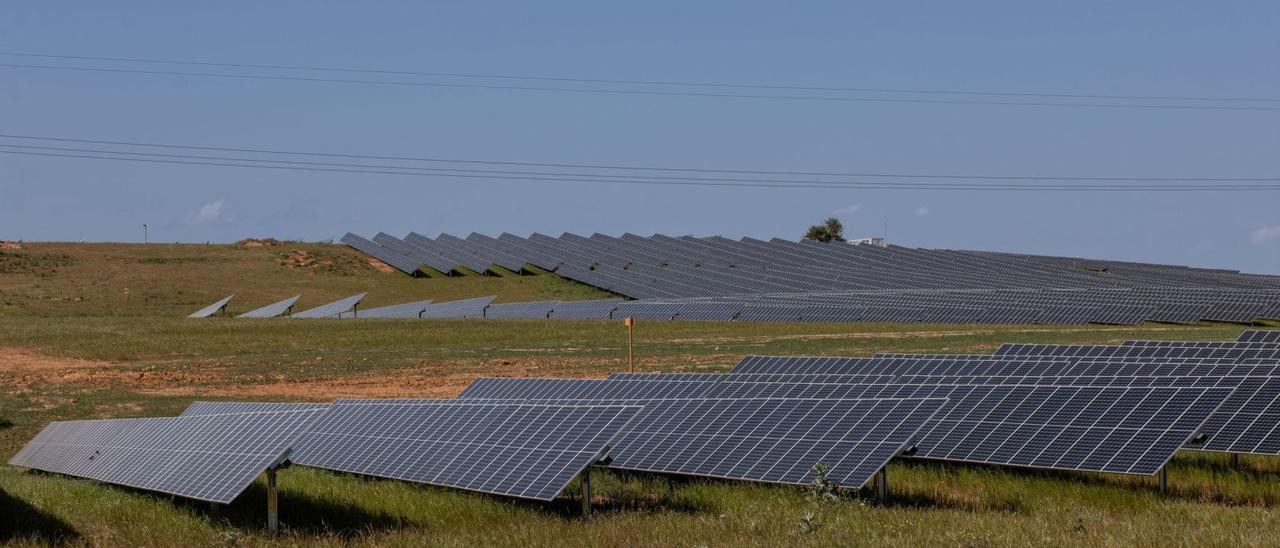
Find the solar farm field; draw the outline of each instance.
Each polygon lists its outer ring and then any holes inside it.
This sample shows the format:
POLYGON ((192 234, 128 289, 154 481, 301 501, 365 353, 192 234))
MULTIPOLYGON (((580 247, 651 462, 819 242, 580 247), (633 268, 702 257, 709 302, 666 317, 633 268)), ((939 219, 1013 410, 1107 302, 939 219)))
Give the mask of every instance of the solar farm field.
MULTIPOLYGON (((1280 458, 1244 455, 1234 467, 1226 455, 1181 451, 1168 467, 1169 493, 1161 497, 1148 477, 1007 468, 897 459, 888 466, 890 501, 880 505, 867 491, 824 496, 821 489, 602 471, 591 476, 595 515, 581 518, 576 484, 550 503, 522 501, 296 466, 279 471, 281 535, 272 539, 265 531, 266 486, 261 478, 229 506, 214 510, 205 503, 50 474, 0 467, 0 542, 16 544, 163 545, 650 545, 835 544, 1008 546, 1023 545, 1266 545, 1274 542, 1274 511, 1280 503, 1280 458)), ((0 448, 7 460, 50 421, 175 416, 195 400, 327 402, 342 398, 451 398, 480 376, 598 378, 626 370, 626 333, 620 320, 369 320, 343 321, 187 319, 183 316, 234 291, 232 314, 300 293, 299 310, 365 291, 369 307, 422 299, 451 300, 498 294, 497 302, 601 299, 610 295, 552 276, 469 276, 417 281, 384 269, 340 245, 285 243, 259 246, 33 244, 5 254, 0 273, 0 448)), ((744 354, 866 356, 882 352, 991 354, 1004 343, 1120 343, 1126 340, 1234 340, 1247 327, 1225 323, 1061 326, 968 324, 798 323, 640 321, 636 331, 636 372, 727 372, 744 354)))

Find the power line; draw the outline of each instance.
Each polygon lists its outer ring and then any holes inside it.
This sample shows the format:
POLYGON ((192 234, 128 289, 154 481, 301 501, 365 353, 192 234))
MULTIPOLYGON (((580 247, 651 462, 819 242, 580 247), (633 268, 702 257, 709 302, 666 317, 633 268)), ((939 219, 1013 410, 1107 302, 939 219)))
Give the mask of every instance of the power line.
MULTIPOLYGON (((814 188, 865 188, 869 185, 874 185, 878 188, 894 188, 905 185, 900 183, 853 181, 823 181, 807 180, 653 176, 580 173, 498 170, 483 170, 452 168, 426 168, 414 166, 382 165, 302 161, 233 157, 172 154, 46 146, 16 145, 0 143, 0 147, 34 150, 50 150, 62 152, 121 155, 125 156, 243 162, 258 164, 274 164, 405 171, 446 176, 465 174, 478 174, 482 176, 511 175, 543 177, 574 177, 586 180, 615 179, 636 182, 686 181, 716 183, 732 183, 746 186, 757 184, 772 184, 779 188, 810 186, 814 188)), ((1102 185, 1094 183, 1071 184, 1071 188, 1080 190, 1124 188, 1138 190, 1171 188, 1169 184, 1127 183, 1120 185, 1102 185)), ((1022 183, 981 183, 967 182, 964 186, 1001 189, 1024 185, 1030 188, 1047 188, 1042 184, 1032 186, 1022 183)), ((922 183, 904 183, 912 188, 945 189, 958 185, 954 183, 922 183)), ((1280 185, 1254 184, 1234 184, 1238 188, 1265 189, 1280 185)), ((1185 187, 1198 185, 1177 185, 1185 187)), ((1220 185, 1213 188, 1224 188, 1220 185)))
POLYGON ((1205 96, 1089 94, 1069 93, 1002 92, 905 88, 814 86, 783 84, 766 84, 627 79, 613 79, 516 75, 485 73, 464 73, 297 65, 235 63, 146 58, 46 54, 23 52, 8 52, 0 51, 0 55, 19 57, 198 66, 233 68, 262 69, 369 74, 534 81, 685 87, 713 87, 717 88, 872 93, 901 93, 939 95, 984 96, 1128 100, 1206 101, 1217 102, 1280 102, 1280 98, 1205 96))
POLYGON ((791 100, 829 102, 844 102, 1008 106, 1093 108, 1110 109, 1235 111, 1280 111, 1280 107, 1219 105, 1164 105, 1160 104, 1088 103, 1022 101, 999 101, 850 97, 823 95, 788 95, 619 89, 525 86, 490 84, 404 81, 246 74, 219 73, 94 67, 0 63, 0 67, 27 69, 172 76, 323 83, 360 84, 393 86, 516 91, 557 92, 581 94, 631 95, 746 99, 791 100))
MULTIPOLYGON (((311 152, 256 148, 202 146, 162 143, 6 134, 0 134, 0 138, 26 140, 189 150, 334 158, 478 165, 514 166, 565 169, 618 170, 632 171, 777 176, 851 177, 961 180, 1129 182, 1280 182, 1280 177, 1145 177, 1099 176, 1086 177, 1070 176, 1019 175, 918 174, 873 172, 828 172, 722 169, 592 164, 452 159, 427 157, 311 152)), ((599 174, 587 174, 584 176, 604 176, 599 174)))
POLYGON ((336 164, 312 163, 305 165, 279 165, 269 160, 238 158, 227 158, 104 151, 95 151, 99 154, 114 154, 110 156, 77 153, 35 152, 0 149, 0 154, 77 159, 108 160, 145 163, 229 167, 311 172, 326 172, 513 181, 538 181, 542 182, 713 187, 735 187, 779 189, 904 190, 1011 191, 1241 191, 1280 190, 1280 185, 1162 185, 1128 186, 1034 185, 1009 183, 998 185, 920 183, 916 182, 902 183, 851 182, 823 184, 797 184, 741 181, 737 182, 583 178, 575 174, 546 174, 542 176, 424 172, 408 170, 395 166, 372 166, 368 168, 348 169, 336 164))

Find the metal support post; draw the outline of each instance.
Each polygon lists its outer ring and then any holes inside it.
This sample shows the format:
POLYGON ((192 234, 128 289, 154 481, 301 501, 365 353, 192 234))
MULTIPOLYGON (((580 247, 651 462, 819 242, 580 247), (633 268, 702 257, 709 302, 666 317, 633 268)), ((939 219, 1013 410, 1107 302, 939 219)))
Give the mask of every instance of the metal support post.
POLYGON ((874 480, 875 486, 876 496, 879 502, 883 504, 888 502, 887 467, 881 469, 876 475, 874 480))
POLYGON ((276 535, 279 531, 279 523, 277 493, 277 474, 276 469, 266 469, 267 487, 267 507, 268 531, 270 535, 276 535))
POLYGON ((1239 469, 1239 454, 1233 452, 1230 456, 1230 464, 1231 468, 1235 469, 1239 469))
POLYGON ((1158 486, 1158 491, 1161 496, 1166 496, 1168 493, 1168 485, 1167 466, 1160 468, 1157 476, 1158 486))
POLYGON ((628 316, 624 321, 625 326, 627 327, 628 337, 628 373, 634 373, 633 352, 633 330, 635 322, 634 317, 628 316))
POLYGON ((582 513, 585 518, 591 515, 591 472, 589 467, 580 474, 580 479, 582 490, 582 513))

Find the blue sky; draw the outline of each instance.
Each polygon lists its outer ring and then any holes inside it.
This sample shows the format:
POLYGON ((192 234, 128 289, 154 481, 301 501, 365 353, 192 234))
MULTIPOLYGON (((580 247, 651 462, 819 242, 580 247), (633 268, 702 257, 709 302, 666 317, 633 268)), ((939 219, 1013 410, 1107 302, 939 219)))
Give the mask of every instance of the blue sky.
MULTIPOLYGON (((473 2, 49 2, 13 0, 0 20, 0 51, 450 72, 894 88, 1151 95, 1280 97, 1280 3, 1268 2, 870 3, 684 2, 477 3, 473 2)), ((499 160, 774 170, 1192 177, 1280 177, 1280 111, 1182 111, 868 103, 547 93, 62 72, 0 67, 0 133, 327 152, 499 160)), ((844 219, 850 236, 878 235, 887 216, 891 241, 905 245, 1016 251, 1176 263, 1280 274, 1280 193, 1025 193, 883 190, 769 190, 506 182, 145 164, 0 155, 0 239, 137 241, 146 222, 157 241, 224 242, 251 236, 327 240, 345 233, 534 232, 711 234, 798 237, 807 225, 831 214, 844 219)), ((32 62, 0 55, 0 62, 32 62)))

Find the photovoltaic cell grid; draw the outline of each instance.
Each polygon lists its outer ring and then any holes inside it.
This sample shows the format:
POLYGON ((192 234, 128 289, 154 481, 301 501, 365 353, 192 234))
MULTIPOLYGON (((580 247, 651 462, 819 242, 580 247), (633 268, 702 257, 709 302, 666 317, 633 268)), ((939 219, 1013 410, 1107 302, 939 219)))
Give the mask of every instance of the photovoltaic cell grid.
POLYGON ((491 398, 562 403, 566 401, 628 403, 644 405, 634 422, 619 432, 612 454, 611 468, 779 483, 807 483, 812 481, 812 467, 820 461, 830 467, 829 478, 847 486, 863 486, 879 469, 911 443, 920 427, 946 403, 942 398, 890 398, 868 399, 807 397, 754 398, 748 393, 725 398, 714 382, 619 382, 598 380, 520 379, 479 379, 460 396, 470 402, 491 398))
POLYGON ((338 317, 339 314, 353 310, 368 293, 361 293, 293 314, 291 318, 329 318, 338 317))
POLYGON ((495 296, 486 296, 477 298, 437 303, 428 306, 421 314, 420 318, 480 318, 484 316, 485 309, 494 300, 495 296))
POLYGON ((342 400, 336 401, 298 444, 294 460, 297 464, 347 472, 538 500, 552 500, 580 472, 603 457, 610 441, 641 408, 635 405, 555 405, 473 402, 454 400, 342 400))
POLYGON ((1238 338, 1238 342, 1245 342, 1280 343, 1280 330, 1250 330, 1242 333, 1238 338))
POLYGON ((926 425, 918 437, 916 457, 967 462, 1147 475, 1155 474, 1178 448, 1198 434, 1212 413, 1232 394, 1233 388, 998 385, 930 385, 813 383, 750 381, 755 375, 721 375, 733 382, 699 381, 575 381, 583 384, 575 388, 574 381, 561 381, 551 390, 525 379, 496 379, 506 386, 498 391, 507 396, 520 394, 522 384, 535 388, 527 392, 537 397, 608 397, 643 394, 660 399, 665 396, 678 397, 741 399, 751 398, 806 399, 946 398, 949 402, 926 425))
POLYGON ((295 403, 289 402, 285 403, 267 402, 227 402, 197 401, 190 404, 179 416, 213 415, 224 414, 291 411, 308 410, 323 410, 328 408, 329 403, 295 403))
POLYGON ((189 315, 188 318, 206 318, 211 316, 222 310, 236 295, 232 294, 189 315))
MULTIPOLYGON (((358 318, 419 318, 424 310, 426 310, 432 303, 431 299, 421 301, 413 302, 359 310, 358 314, 358 318)), ((342 314, 342 317, 348 317, 352 314, 342 314)))
POLYGON ((620 303, 611 313, 611 318, 618 319, 632 317, 638 320, 672 320, 680 311, 683 306, 682 304, 662 303, 652 303, 630 301, 620 303))
POLYGON ((237 316, 239 318, 273 318, 279 316, 288 312, 300 297, 300 295, 296 295, 289 298, 250 311, 237 316))
POLYGON ((285 458, 292 443, 325 410, 306 409, 294 411, 261 412, 157 418, 95 420, 55 422, 47 426, 9 462, 13 465, 218 503, 230 503, 262 472, 285 458))
POLYGON ((683 306, 675 319, 686 321, 732 321, 742 309, 744 305, 733 303, 688 303, 683 306))
MULTIPOLYGON (((1042 367, 1019 356, 1005 356, 1007 363, 1020 365, 996 371, 999 375, 989 375, 993 370, 978 365, 990 361, 947 355, 917 355, 915 361, 904 357, 880 362, 900 364, 887 368, 873 366, 876 360, 747 356, 725 381, 745 378, 754 382, 868 382, 865 378, 846 374, 896 372, 901 374, 891 382, 901 384, 1014 384, 1046 384, 1131 386, 1140 382, 1134 377, 1119 377, 1115 375, 1153 375, 1144 379, 1151 386, 1231 386, 1236 389, 1209 418, 1202 429, 1208 436, 1207 443, 1190 447, 1197 450, 1260 454, 1280 454, 1280 368, 1273 364, 1231 364, 1232 360, 1196 359, 1185 362, 1136 355, 1115 358, 1127 361, 1117 364, 1109 361, 1091 362, 1110 358, 1084 358, 1068 367, 1042 367), (1073 376, 1018 377, 1008 375, 1047 374, 1073 376), (1079 375, 1108 375, 1100 377, 1083 377, 1079 375), (785 374, 790 371, 809 374, 785 374), (1161 377, 1155 375, 1182 375, 1161 377)), ((685 375, 668 375, 667 379, 679 379, 685 375)))
POLYGON ((560 301, 541 301, 539 302, 529 302, 498 304, 492 304, 484 309, 484 317, 492 319, 545 319, 560 301))
POLYGON ((945 399, 736 399, 669 399, 644 401, 644 411, 618 437, 609 468, 791 484, 809 484, 814 478, 813 466, 820 462, 830 467, 828 478, 848 487, 863 486, 891 459, 907 448, 926 421, 944 405, 945 399))
POLYGON ((623 301, 619 299, 606 299, 604 300, 578 301, 567 301, 559 303, 552 311, 550 317, 561 319, 609 319, 613 310, 623 301))

